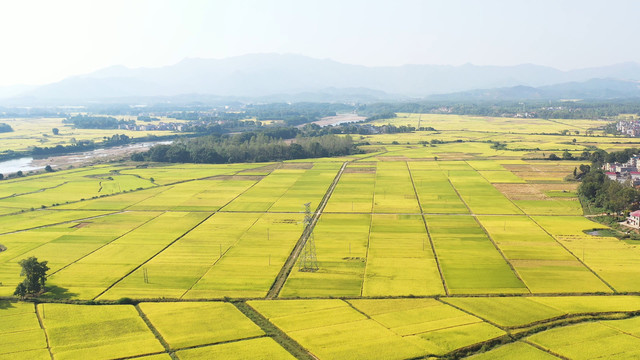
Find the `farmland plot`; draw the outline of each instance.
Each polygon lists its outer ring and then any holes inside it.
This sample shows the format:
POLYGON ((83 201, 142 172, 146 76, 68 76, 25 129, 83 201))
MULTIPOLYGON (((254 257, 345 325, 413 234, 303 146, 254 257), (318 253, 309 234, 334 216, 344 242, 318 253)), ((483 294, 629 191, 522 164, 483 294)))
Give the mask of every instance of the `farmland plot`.
POLYGON ((44 226, 73 221, 73 220, 97 217, 111 213, 107 211, 90 211, 63 211, 40 210, 34 211, 26 212, 10 216, 0 216, 0 228, 1 233, 6 233, 14 231, 34 228, 44 226))
POLYGON ((420 345, 420 341, 413 339, 406 339, 362 314, 341 300, 283 300, 279 301, 251 301, 247 303, 258 310, 274 324, 315 355, 323 360, 334 359, 370 358, 403 359, 420 356, 427 353, 420 345))
POLYGON ((19 276, 20 272, 19 260, 32 256, 47 259, 51 275, 63 268, 87 255, 155 217, 160 213, 129 213, 125 214, 117 214, 47 227, 0 236, 0 242, 8 249, 0 253, 0 280, 5 286, 0 287, 0 294, 10 296, 11 286, 15 287, 21 280, 19 276))
POLYGON ((68 290, 72 296, 85 299, 95 297, 140 265, 154 256, 163 249, 207 217, 208 213, 189 213, 173 212, 161 214, 149 221, 68 266, 50 277, 50 283, 68 290))
POLYGON ((444 172, 425 169, 424 165, 429 163, 410 162, 409 165, 422 210, 423 213, 441 213, 445 214, 452 213, 468 213, 469 211, 455 191, 444 172))
POLYGON ((0 335, 0 339, 2 339, 2 346, 0 346, 0 359, 50 359, 44 331, 40 327, 34 305, 30 303, 14 303, 6 301, 0 301, 0 335))
POLYGON ((512 203, 476 171, 465 171, 453 170, 447 172, 450 180, 464 201, 475 214, 521 214, 523 212, 512 203))
POLYGON ((219 209, 227 203, 256 183, 256 180, 232 180, 221 179, 217 180, 196 180, 169 186, 169 188, 153 196, 134 204, 126 209, 130 210, 162 210, 185 211, 214 211, 219 209))
POLYGON ((356 215, 324 214, 314 232, 317 253, 320 269, 316 272, 301 272, 294 269, 288 280, 282 293, 282 297, 299 296, 329 296, 333 295, 352 296, 394 296, 443 294, 444 290, 438 269, 421 215, 356 215))
POLYGON ((293 269, 281 293, 280 297, 309 296, 360 296, 363 282, 371 219, 371 214, 332 214, 324 213, 320 219, 314 230, 314 234, 318 260, 320 269, 315 272, 298 271, 297 267, 293 269))
MULTIPOLYGON (((205 298, 220 298, 225 296, 242 297, 261 297, 266 295, 276 276, 286 260, 303 230, 302 225, 303 214, 288 214, 267 213, 263 214, 257 214, 255 223, 237 239, 237 243, 224 253, 221 259, 208 269, 184 295, 184 299, 205 298)), ((231 221, 230 226, 236 226, 231 221)))
MULTIPOLYGON (((224 208, 223 211, 234 211, 238 212, 247 211, 266 211, 270 209, 276 201, 286 193, 305 173, 306 169, 279 169, 274 171, 263 179, 224 208)), ((303 206, 304 202, 297 204, 295 211, 303 211, 303 206)), ((316 199, 316 207, 319 200, 320 199, 316 199)))
POLYGON ((405 162, 380 162, 377 166, 374 202, 374 213, 411 213, 416 214, 420 212, 408 169, 405 162))
POLYGON ((185 360, 203 360, 214 359, 241 360, 245 359, 260 360, 270 360, 274 359, 291 360, 296 359, 283 348, 270 338, 264 337, 262 338, 257 338, 228 343, 177 351, 179 358, 185 360))
POLYGON ((474 316, 432 299, 390 299, 388 300, 348 300, 353 306, 395 333, 407 339, 417 340, 421 342, 423 347, 431 354, 442 355, 457 349, 504 335, 506 333, 474 316))
POLYGON ((396 299, 392 300, 350 300, 348 304, 339 300, 321 300, 251 301, 249 303, 282 330, 321 359, 371 358, 402 359, 420 356, 445 354, 459 347, 466 346, 504 335, 503 331, 490 325, 475 317, 432 299, 396 299))
POLYGON ((256 222, 261 217, 256 214, 232 213, 216 213, 192 231, 187 234, 148 262, 142 267, 132 273, 106 292, 101 298, 110 299, 116 299, 124 297, 157 298, 157 297, 180 298, 188 290, 239 241, 256 222))
POLYGON ((426 220, 437 255, 439 259, 447 288, 453 294, 496 293, 525 293, 530 292, 512 270, 482 229, 471 216, 434 216, 426 215, 426 220))
POLYGON ((636 280, 640 273, 638 262, 640 258, 640 250, 637 245, 632 245, 612 237, 604 237, 589 235, 582 231, 591 229, 604 227, 583 217, 559 217, 537 216, 532 218, 543 228, 551 234, 615 289, 619 291, 639 291, 640 285, 636 280))
POLYGON ((566 357, 574 359, 601 358, 631 359, 640 357, 640 338, 638 338, 638 318, 609 321, 592 322, 557 328, 546 331, 528 337, 529 342, 539 345, 543 348, 566 357))
POLYGON ((372 212, 373 206, 373 197, 375 185, 376 174, 376 163, 367 163, 365 167, 357 164, 349 164, 343 173, 324 211, 328 213, 339 212, 364 212, 368 213, 372 212))
POLYGON ((478 218, 489 233, 531 291, 535 293, 588 292, 610 292, 611 290, 571 254, 562 247, 556 240, 541 229, 537 224, 527 217, 521 216, 482 216, 478 218))
POLYGON ((518 200, 513 202, 527 214, 532 215, 582 215, 583 211, 579 201, 576 199, 551 199, 539 200, 518 200))
POLYGON ((497 298, 447 298, 442 301, 454 305, 482 318, 504 327, 520 327, 537 321, 544 320, 564 315, 567 313, 559 309, 536 302, 535 298, 521 297, 505 297, 497 298))
POLYGON ((108 306, 97 306, 54 304, 39 304, 38 308, 43 318, 43 323, 49 338, 52 353, 56 359, 76 359, 80 358, 107 359, 126 357, 164 352, 164 348, 139 316, 134 307, 130 305, 108 306))
POLYGON ((236 174, 240 171, 263 166, 266 164, 218 164, 214 165, 206 164, 176 164, 154 167, 130 169, 120 171, 124 174, 131 174, 145 179, 149 179, 153 178, 155 183, 159 185, 164 185, 173 184, 184 181, 189 180, 210 178, 215 176, 236 174))
POLYGON ((530 298, 534 301, 560 310, 572 314, 586 313, 623 311, 627 312, 640 310, 640 296, 635 296, 556 296, 552 297, 538 297, 530 298))
POLYGON ((436 262, 429 241, 423 221, 420 215, 373 215, 370 231, 364 282, 362 292, 363 296, 433 295, 442 294, 444 290, 436 262))
POLYGON ((171 187, 166 187, 155 187, 147 189, 119 194, 111 196, 85 200, 77 202, 57 206, 56 209, 65 210, 75 209, 82 210, 100 210, 104 211, 111 210, 123 210, 138 203, 154 197, 163 192, 171 189, 171 187))
POLYGON ((474 360, 506 360, 515 359, 542 360, 548 360, 559 359, 559 358, 549 353, 523 342, 516 342, 498 347, 487 352, 471 356, 465 359, 474 360))
POLYGON ((153 326, 167 342, 172 350, 201 345, 212 344, 260 336, 265 334, 259 327, 241 313, 236 307, 229 303, 217 302, 186 302, 182 303, 141 303, 139 307, 149 320, 153 326))
POLYGON ((62 171, 46 176, 42 175, 21 179, 17 179, 0 183, 0 199, 0 207, 15 209, 25 209, 47 207, 70 202, 142 188, 147 188, 155 186, 150 181, 130 175, 122 175, 112 168, 106 167, 97 167, 80 170, 62 171))
POLYGON ((343 163, 329 162, 326 163, 315 163, 312 168, 304 172, 281 197, 278 198, 268 210, 272 212, 298 212, 304 210, 303 204, 310 203, 310 207, 313 212, 316 209, 339 170, 343 163))

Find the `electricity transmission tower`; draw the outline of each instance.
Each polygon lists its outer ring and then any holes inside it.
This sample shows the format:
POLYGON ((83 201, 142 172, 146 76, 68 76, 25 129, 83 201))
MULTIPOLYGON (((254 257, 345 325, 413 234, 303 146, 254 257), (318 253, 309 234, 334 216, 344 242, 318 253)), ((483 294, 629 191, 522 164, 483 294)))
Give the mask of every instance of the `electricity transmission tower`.
MULTIPOLYGON (((299 271, 312 272, 319 270, 319 266, 317 260, 314 236, 313 232, 308 234, 308 237, 304 247, 301 259, 299 263, 299 271)), ((312 216, 310 208, 310 203, 305 203, 305 217, 304 221, 305 231, 311 231, 310 228, 312 220, 312 216)))

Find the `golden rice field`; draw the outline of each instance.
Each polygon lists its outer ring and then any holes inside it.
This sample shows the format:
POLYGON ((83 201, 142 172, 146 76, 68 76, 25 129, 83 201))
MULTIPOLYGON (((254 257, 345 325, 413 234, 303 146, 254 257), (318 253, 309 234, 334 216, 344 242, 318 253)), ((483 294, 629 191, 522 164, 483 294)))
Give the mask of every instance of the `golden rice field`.
MULTIPOLYGON (((137 131, 117 129, 76 129, 70 124, 63 123, 63 118, 9 118, 1 120, 12 127, 14 131, 7 133, 0 133, 0 153, 7 150, 20 151, 33 147, 54 147, 58 145, 66 146, 74 143, 77 141, 89 140, 97 143, 103 141, 104 137, 110 137, 116 134, 124 134, 131 138, 137 138, 149 136, 164 136, 177 134, 175 132, 169 131, 137 131), (56 128, 60 131, 56 136, 53 133, 52 128, 56 128)), ((163 118, 162 121, 167 122, 186 122, 181 120, 163 118)), ((137 121, 138 124, 152 124, 156 125, 158 121, 147 122, 137 121)), ((133 117, 117 116, 118 119, 131 120, 135 120, 133 117)))
POLYGON ((637 357, 640 340, 640 248, 633 242, 586 234, 585 230, 601 226, 584 217, 576 194, 577 184, 563 180, 582 162, 533 159, 568 150, 579 155, 588 145, 608 149, 632 145, 589 129, 603 125, 602 121, 486 118, 445 115, 399 114, 399 118, 376 122, 433 127, 438 131, 362 136, 367 153, 351 156, 283 162, 215 165, 193 164, 151 164, 142 168, 125 161, 9 179, 0 181, 0 246, 0 308, 0 359, 399 359, 577 359, 637 357), (21 279, 18 261, 31 256, 48 261, 47 292, 34 304, 11 296, 21 279), (319 270, 300 271, 302 256, 294 251, 303 238, 305 202, 318 217, 312 233, 319 270), (506 143, 506 148, 495 150, 489 140, 506 143))

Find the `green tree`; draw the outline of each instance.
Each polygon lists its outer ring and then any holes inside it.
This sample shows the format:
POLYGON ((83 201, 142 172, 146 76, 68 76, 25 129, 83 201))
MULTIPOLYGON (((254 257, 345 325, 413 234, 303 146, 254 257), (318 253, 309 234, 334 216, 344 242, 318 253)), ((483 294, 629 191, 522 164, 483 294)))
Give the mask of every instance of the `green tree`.
POLYGON ((19 263, 22 269, 20 275, 25 277, 22 283, 17 286, 14 294, 23 297, 27 295, 35 295, 43 292, 46 279, 46 273, 49 269, 46 261, 39 262, 36 257, 33 256, 26 259, 20 260, 19 263))
POLYGON ((58 135, 59 133, 59 129, 57 128, 53 128, 52 131, 53 135, 58 135))
POLYGON ((27 294, 27 288, 24 282, 19 284, 18 285, 14 291, 14 295, 20 296, 20 298, 24 299, 27 294))
POLYGON ((563 153, 562 158, 564 160, 571 160, 573 159, 573 155, 568 151, 566 149, 563 153))
POLYGON ((579 167, 580 172, 585 174, 589 172, 591 169, 591 167, 590 166, 585 164, 581 164, 579 167))

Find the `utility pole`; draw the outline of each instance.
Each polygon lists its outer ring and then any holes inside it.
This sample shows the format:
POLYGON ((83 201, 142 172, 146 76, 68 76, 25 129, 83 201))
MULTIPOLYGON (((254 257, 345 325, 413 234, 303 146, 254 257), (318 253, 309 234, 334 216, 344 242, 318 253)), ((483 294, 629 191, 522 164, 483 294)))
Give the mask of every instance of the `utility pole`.
MULTIPOLYGON (((316 253, 314 234, 310 233, 306 241, 303 251, 302 257, 299 264, 299 271, 312 272, 316 272, 319 268, 316 253)), ((305 220, 304 218, 305 233, 309 229, 313 217, 311 213, 310 206, 311 203, 305 203, 305 220)))

